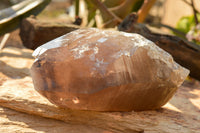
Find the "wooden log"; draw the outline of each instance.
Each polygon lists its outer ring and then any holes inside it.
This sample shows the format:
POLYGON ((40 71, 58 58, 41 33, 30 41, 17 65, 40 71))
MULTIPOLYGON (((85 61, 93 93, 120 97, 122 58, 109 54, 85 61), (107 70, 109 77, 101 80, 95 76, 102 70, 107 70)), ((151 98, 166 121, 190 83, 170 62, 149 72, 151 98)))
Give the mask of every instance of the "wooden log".
POLYGON ((39 46, 47 42, 65 34, 77 29, 81 27, 75 25, 63 23, 54 22, 50 22, 38 20, 33 17, 29 17, 29 18, 23 20, 20 26, 20 37, 22 41, 24 46, 31 49, 35 49, 39 46))
POLYGON ((131 14, 125 18, 124 21, 118 26, 118 30, 132 33, 136 33, 140 34, 148 39, 152 41, 157 45, 171 54, 176 62, 190 70, 190 76, 200 80, 200 46, 191 42, 189 42, 176 36, 161 34, 156 33, 150 30, 143 24, 137 23, 137 18, 136 14, 131 14))
POLYGON ((193 133, 191 132, 197 133, 200 129, 200 119, 199 115, 200 105, 200 91, 198 88, 200 84, 198 81, 196 86, 192 86, 186 83, 179 89, 174 97, 170 100, 168 104, 161 109, 153 111, 135 112, 104 112, 84 111, 72 110, 68 109, 64 110, 52 104, 43 97, 36 92, 33 88, 32 80, 29 74, 28 69, 32 65, 33 61, 31 57, 32 51, 25 49, 18 49, 4 48, 1 54, 3 56, 0 60, 0 105, 6 107, 22 112, 26 113, 59 120, 67 122, 69 124, 84 124, 108 130, 112 132, 119 133, 131 133, 140 132, 151 133, 155 132, 164 133, 193 133), (26 73, 23 71, 27 70, 26 73), (15 58, 11 57, 15 56, 15 58))

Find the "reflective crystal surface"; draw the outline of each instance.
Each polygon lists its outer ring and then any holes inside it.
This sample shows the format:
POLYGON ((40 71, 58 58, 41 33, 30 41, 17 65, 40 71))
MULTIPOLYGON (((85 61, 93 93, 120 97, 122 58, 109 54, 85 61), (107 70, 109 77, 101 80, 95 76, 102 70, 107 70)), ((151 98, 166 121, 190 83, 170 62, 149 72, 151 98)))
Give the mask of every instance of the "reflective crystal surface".
POLYGON ((122 32, 90 28, 88 29, 82 29, 74 31, 49 42, 39 47, 34 51, 33 56, 37 57, 31 69, 31 72, 35 89, 53 103, 61 107, 74 109, 102 111, 120 111, 143 110, 155 109, 159 108, 166 103, 173 95, 185 79, 189 73, 189 71, 178 64, 173 60, 172 56, 160 48, 150 41, 138 34, 134 34, 122 32))

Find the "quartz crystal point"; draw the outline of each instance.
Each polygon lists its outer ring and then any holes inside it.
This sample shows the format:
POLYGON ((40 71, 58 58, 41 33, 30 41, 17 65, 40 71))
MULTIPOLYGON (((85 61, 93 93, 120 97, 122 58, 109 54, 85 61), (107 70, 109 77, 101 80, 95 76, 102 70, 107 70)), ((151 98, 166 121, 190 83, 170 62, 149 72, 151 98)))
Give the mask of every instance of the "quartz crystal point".
POLYGON ((90 28, 77 30, 62 36, 39 47, 34 51, 33 55, 36 59, 31 68, 31 73, 35 89, 50 101, 60 107, 83 110, 108 111, 134 111, 157 109, 164 105, 173 95, 189 73, 189 71, 178 64, 173 60, 172 56, 160 48, 150 41, 138 34, 134 34, 122 32, 90 28))

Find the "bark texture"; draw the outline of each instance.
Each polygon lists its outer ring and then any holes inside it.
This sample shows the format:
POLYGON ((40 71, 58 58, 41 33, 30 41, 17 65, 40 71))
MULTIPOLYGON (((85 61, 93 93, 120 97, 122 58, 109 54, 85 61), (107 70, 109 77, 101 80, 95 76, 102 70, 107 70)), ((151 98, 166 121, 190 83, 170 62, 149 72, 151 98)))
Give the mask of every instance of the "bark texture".
POLYGON ((30 18, 25 19, 21 22, 20 29, 20 36, 24 46, 31 49, 35 49, 39 46, 47 42, 65 34, 77 29, 79 28, 81 28, 75 25, 63 23, 53 22, 40 21, 32 17, 28 17, 30 18))

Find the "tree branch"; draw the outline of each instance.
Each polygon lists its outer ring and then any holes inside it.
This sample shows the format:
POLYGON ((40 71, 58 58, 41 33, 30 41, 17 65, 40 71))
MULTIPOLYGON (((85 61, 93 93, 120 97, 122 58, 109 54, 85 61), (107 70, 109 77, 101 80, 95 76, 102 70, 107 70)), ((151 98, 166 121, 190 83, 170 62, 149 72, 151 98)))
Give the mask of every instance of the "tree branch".
POLYGON ((105 5, 101 2, 98 0, 88 0, 95 6, 96 6, 105 17, 105 21, 109 21, 111 19, 112 20, 116 20, 112 22, 114 22, 114 26, 115 25, 118 23, 122 22, 122 20, 117 16, 113 13, 109 11, 105 5))
POLYGON ((168 25, 164 24, 150 24, 151 26, 158 27, 164 27, 172 31, 182 37, 185 38, 186 34, 168 25))
POLYGON ((142 6, 138 12, 138 23, 142 23, 145 19, 149 12, 149 11, 153 5, 156 1, 157 0, 145 0, 142 6))
POLYGON ((193 10, 196 26, 198 23, 197 12, 195 10, 194 2, 195 1, 191 0, 191 5, 193 10))
POLYGON ((122 19, 126 17, 127 15, 128 14, 132 11, 133 5, 138 1, 140 0, 125 0, 125 1, 120 4, 120 5, 110 8, 109 7, 109 11, 113 12, 114 14, 115 12, 115 16, 116 15, 122 19))
MULTIPOLYGON (((189 1, 183 0, 182 0, 183 2, 190 6, 192 6, 191 3, 187 2, 189 1)), ((195 13, 196 12, 200 13, 200 12, 195 9, 195 13)))

